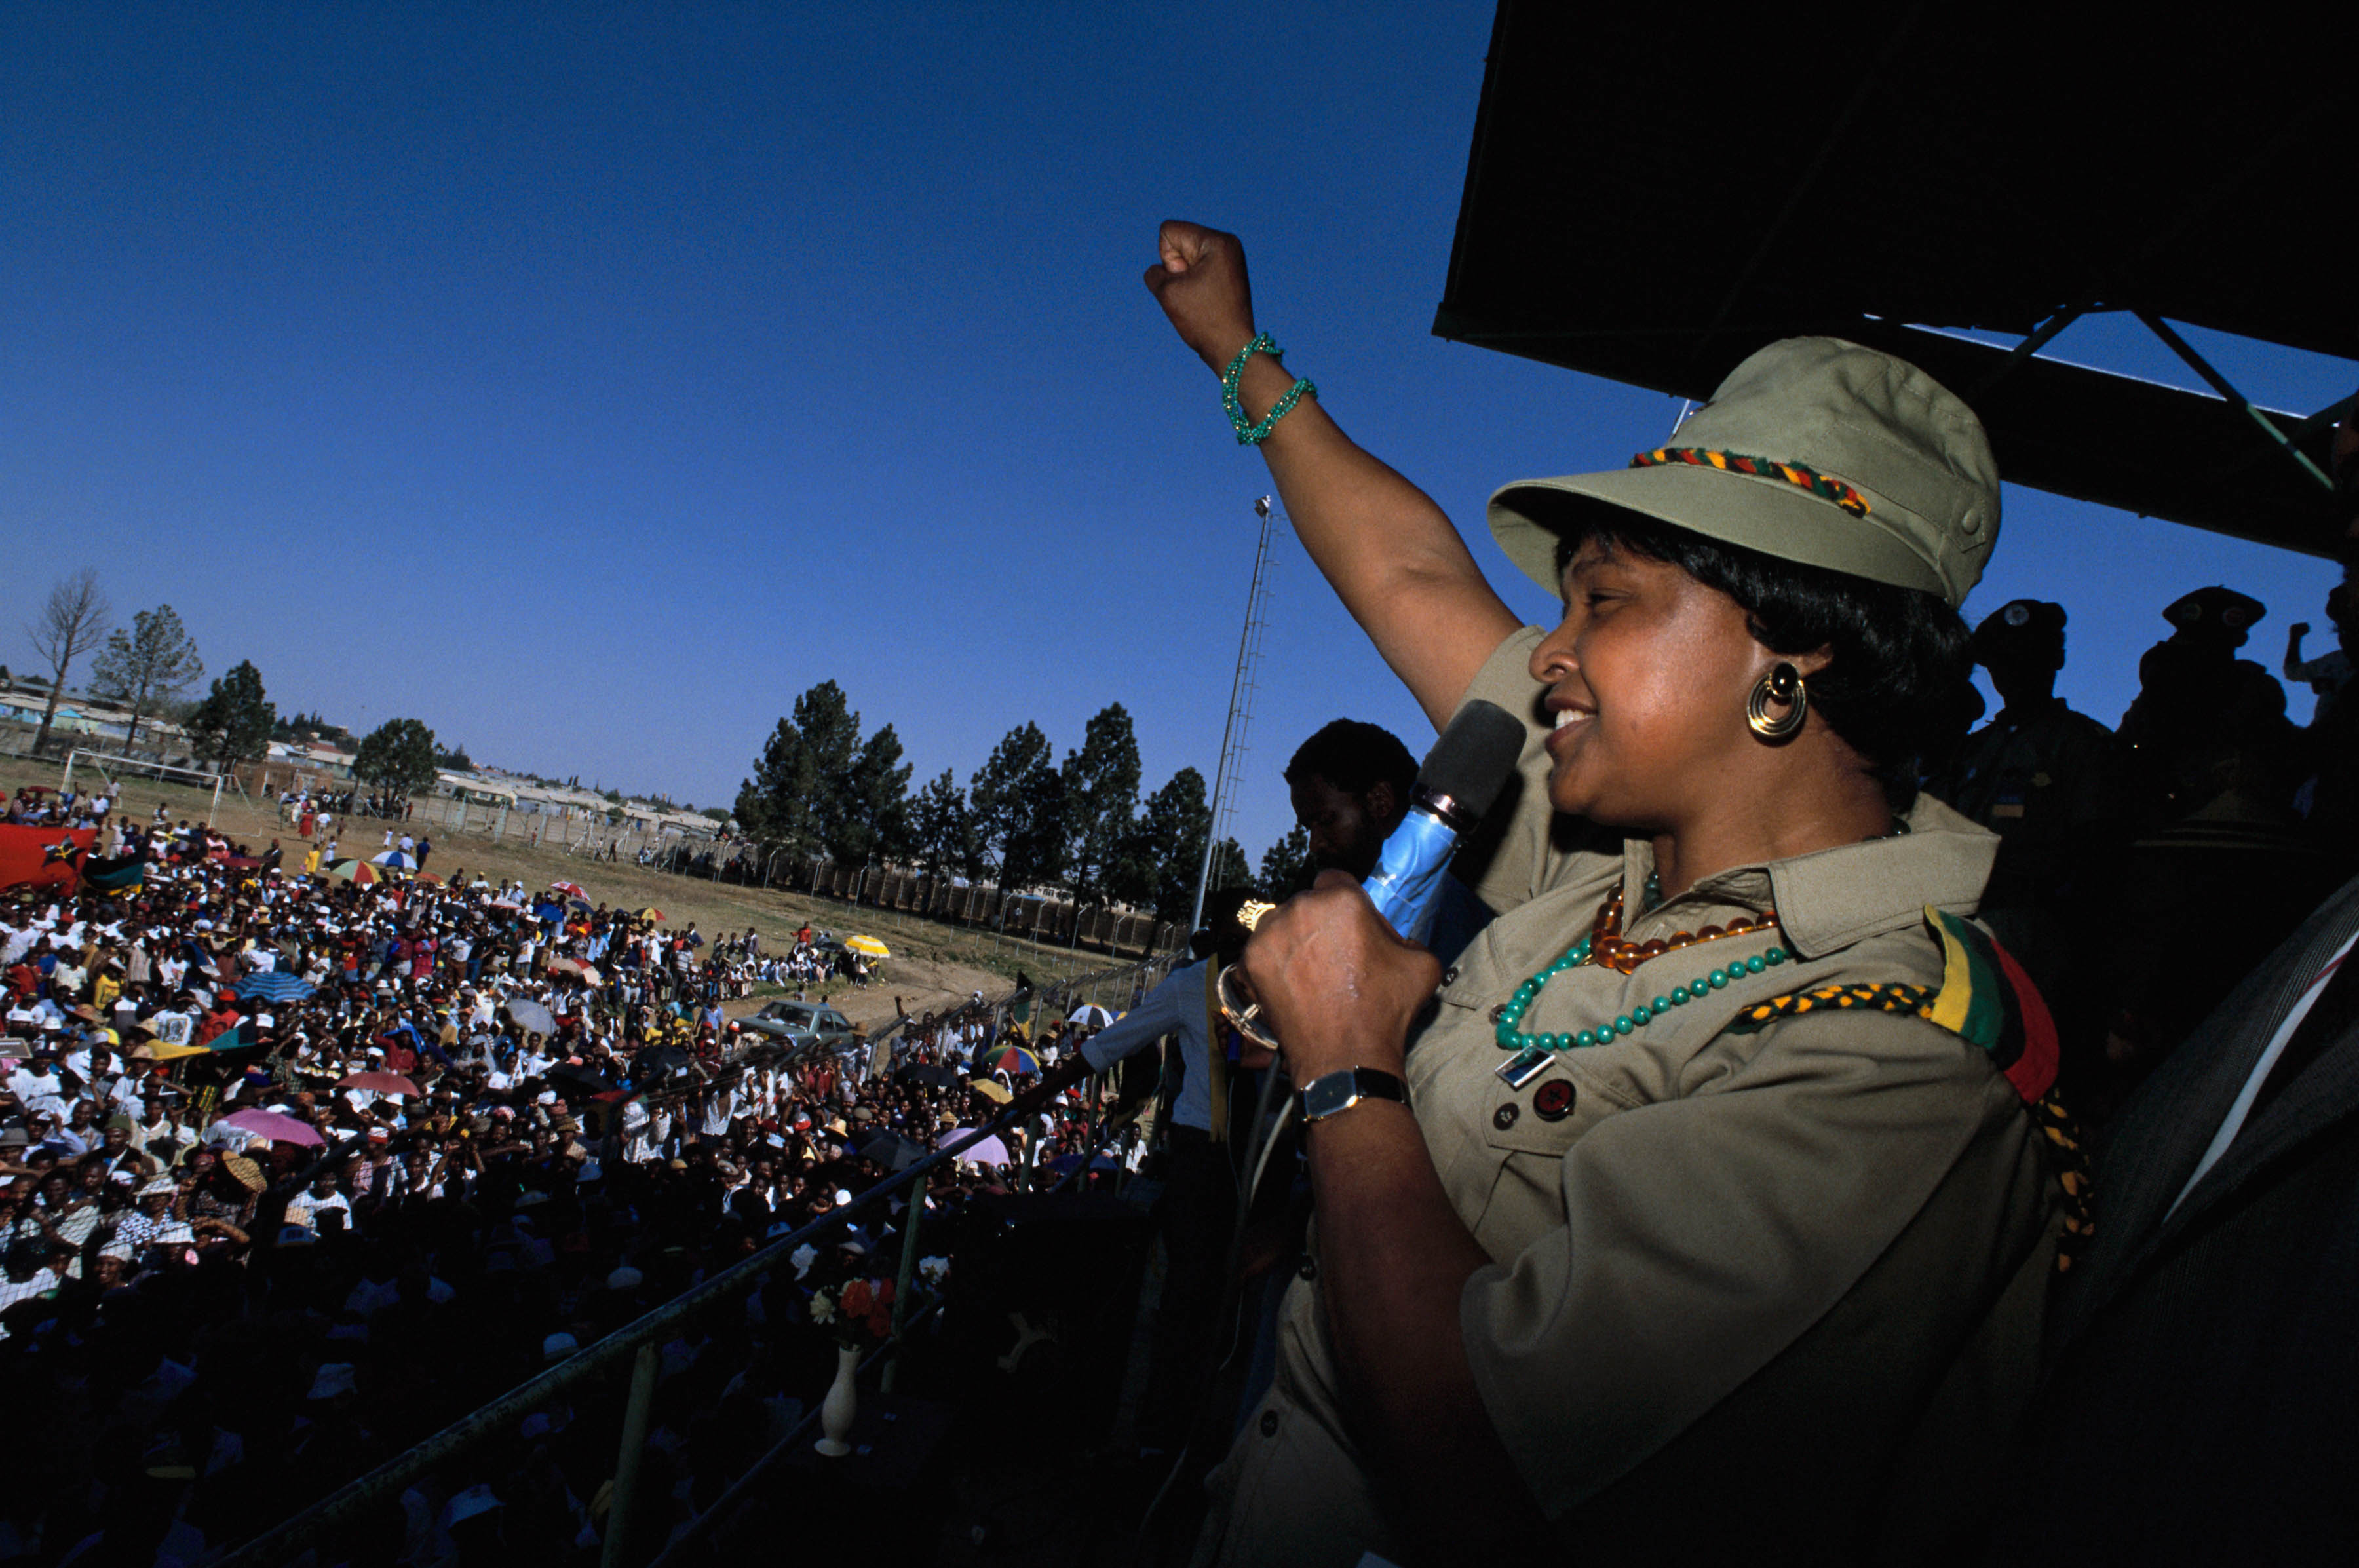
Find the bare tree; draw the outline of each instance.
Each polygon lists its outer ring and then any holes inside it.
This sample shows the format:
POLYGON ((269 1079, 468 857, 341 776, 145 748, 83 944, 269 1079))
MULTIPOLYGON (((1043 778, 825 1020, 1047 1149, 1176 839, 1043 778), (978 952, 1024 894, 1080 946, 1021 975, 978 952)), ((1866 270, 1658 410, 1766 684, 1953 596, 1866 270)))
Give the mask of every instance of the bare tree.
POLYGON ((53 585, 43 610, 26 630, 35 650, 51 665, 53 673, 49 699, 34 745, 35 755, 45 753, 69 671, 76 660, 100 644, 109 629, 111 608, 100 587, 94 570, 86 567, 53 585))

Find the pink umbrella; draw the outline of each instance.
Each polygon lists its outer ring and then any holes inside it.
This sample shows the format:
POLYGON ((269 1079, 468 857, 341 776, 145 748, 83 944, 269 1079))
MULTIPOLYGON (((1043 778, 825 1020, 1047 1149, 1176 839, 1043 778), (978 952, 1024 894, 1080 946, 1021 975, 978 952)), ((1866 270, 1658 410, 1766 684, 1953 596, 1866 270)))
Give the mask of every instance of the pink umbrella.
POLYGON ((259 1109, 245 1109, 223 1117, 220 1125, 266 1138, 275 1142, 285 1142, 309 1146, 321 1146, 325 1141, 322 1136, 309 1124, 290 1116, 259 1109))
POLYGON ((587 898, 586 892, 578 883, 561 880, 553 882, 550 886, 552 890, 566 893, 577 898, 587 898))
POLYGON ((340 1088, 359 1088, 378 1093, 419 1097, 421 1092, 411 1079, 404 1075, 388 1072, 363 1072, 346 1075, 338 1081, 336 1086, 340 1088))
MULTIPOLYGON (((997 1136, 982 1138, 956 1156, 958 1162, 987 1166, 1004 1165, 1015 1163, 1012 1155, 997 1136)), ((944 1147, 951 1146, 975 1130, 962 1127, 953 1130, 944 1138, 944 1147)))

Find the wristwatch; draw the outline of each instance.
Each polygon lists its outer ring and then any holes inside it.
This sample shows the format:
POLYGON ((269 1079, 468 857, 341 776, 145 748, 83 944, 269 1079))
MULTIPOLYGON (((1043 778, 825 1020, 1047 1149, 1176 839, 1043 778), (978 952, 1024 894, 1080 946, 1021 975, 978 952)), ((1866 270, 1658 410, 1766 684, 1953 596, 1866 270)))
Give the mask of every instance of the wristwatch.
POLYGON ((1299 1091, 1301 1112, 1306 1125, 1331 1117, 1365 1100, 1377 1097, 1408 1105, 1407 1084, 1397 1075, 1372 1068, 1359 1067, 1329 1073, 1313 1079, 1299 1091))

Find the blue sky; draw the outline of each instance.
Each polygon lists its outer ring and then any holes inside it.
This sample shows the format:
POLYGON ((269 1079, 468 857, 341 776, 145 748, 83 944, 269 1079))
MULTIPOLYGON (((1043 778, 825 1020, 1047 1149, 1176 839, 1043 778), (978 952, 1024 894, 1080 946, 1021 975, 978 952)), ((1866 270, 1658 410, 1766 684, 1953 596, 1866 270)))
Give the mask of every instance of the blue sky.
MULTIPOLYGON (((921 781, 949 766, 963 779, 1010 726, 1036 720, 1062 750, 1108 702, 1134 713, 1148 786, 1216 760, 1265 473, 1229 436, 1212 378, 1178 344, 1139 282, 1161 217, 1194 216, 1245 236, 1260 317, 1344 426, 1478 531, 1483 498, 1507 479, 1617 465, 1670 429, 1674 403, 1432 337, 1492 23, 1488 4, 1252 5, 16 6, 0 30, 0 523, 17 550, 0 593, 0 661, 34 666, 18 628, 59 573, 95 566, 119 613, 172 603, 218 672, 251 658, 282 711, 318 708, 359 728, 410 714, 484 761, 726 804, 778 715, 810 684, 838 680, 869 727, 893 721, 921 781)), ((1968 616, 2024 593, 2061 600, 2072 616, 2065 695, 2112 723, 2177 593, 2225 581, 2270 604, 2252 648, 2274 668, 2288 620, 2322 625, 2327 564, 2014 488, 1995 561, 1968 616)), ((1302 735, 1343 713, 1388 724, 1421 751, 1423 724, 1289 539, 1279 551, 1239 834, 1255 855, 1290 822, 1277 769, 1302 735)), ((2193 335, 2262 403, 2312 408, 2350 390, 2353 366, 2193 335)), ((2076 324, 2050 352, 2182 385, 2192 378, 2130 322, 2076 324)), ((1526 615, 1550 608, 1482 538, 1477 554, 1526 615)))

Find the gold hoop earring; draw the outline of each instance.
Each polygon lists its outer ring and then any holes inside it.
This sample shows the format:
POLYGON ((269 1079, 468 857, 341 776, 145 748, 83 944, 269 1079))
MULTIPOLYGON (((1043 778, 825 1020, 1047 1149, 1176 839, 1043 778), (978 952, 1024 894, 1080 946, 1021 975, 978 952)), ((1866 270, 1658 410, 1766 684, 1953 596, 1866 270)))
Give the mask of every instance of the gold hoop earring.
POLYGON ((1745 707, 1748 727, 1765 741, 1777 742, 1789 738, 1803 727, 1809 706, 1807 689, 1799 670, 1789 662, 1780 662, 1761 677, 1749 694, 1745 707), (1785 713, 1773 717, 1768 710, 1772 702, 1788 705, 1785 713))

